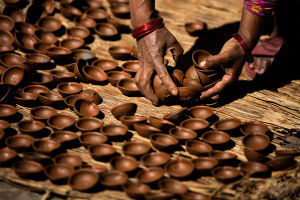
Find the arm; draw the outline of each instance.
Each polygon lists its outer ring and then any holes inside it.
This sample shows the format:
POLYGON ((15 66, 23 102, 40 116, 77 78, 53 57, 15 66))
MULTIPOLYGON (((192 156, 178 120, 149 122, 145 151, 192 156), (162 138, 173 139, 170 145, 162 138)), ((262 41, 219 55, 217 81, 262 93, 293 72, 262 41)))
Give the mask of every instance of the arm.
MULTIPOLYGON (((178 90, 175 84, 168 73, 166 67, 163 63, 165 55, 168 49, 172 51, 175 61, 178 61, 183 52, 183 50, 179 44, 176 39, 167 29, 168 28, 163 27, 163 28, 156 30, 142 38, 137 41, 139 59, 142 65, 143 65, 142 69, 137 72, 135 79, 138 87, 143 95, 150 100, 156 105, 158 104, 158 97, 154 93, 152 86, 151 87, 153 75, 155 71, 160 78, 163 83, 173 95, 177 95, 178 90)), ((158 14, 155 10, 155 0, 130 0, 129 3, 130 7, 131 19, 133 28, 136 28, 140 26, 148 23, 152 20, 157 18, 158 14)))

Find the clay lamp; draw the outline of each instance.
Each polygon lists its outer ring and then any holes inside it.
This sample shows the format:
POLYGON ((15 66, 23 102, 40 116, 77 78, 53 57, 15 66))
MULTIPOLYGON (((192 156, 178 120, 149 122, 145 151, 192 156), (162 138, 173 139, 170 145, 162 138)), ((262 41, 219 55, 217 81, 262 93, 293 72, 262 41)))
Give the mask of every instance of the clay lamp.
POLYGON ((64 103, 72 110, 74 110, 74 103, 77 101, 75 100, 81 99, 85 99, 90 101, 91 99, 86 97, 79 94, 73 94, 75 95, 70 95, 65 98, 64 103))
POLYGON ((81 95, 88 98, 97 105, 101 104, 103 101, 103 100, 100 95, 99 93, 92 89, 87 89, 83 91, 79 94, 81 95))
POLYGON ((53 77, 48 73, 42 72, 39 72, 35 73, 31 73, 32 77, 30 81, 30 84, 35 85, 42 85, 47 86, 51 85, 52 81, 53 81, 53 77))
POLYGON ((112 84, 110 85, 117 86, 118 82, 122 79, 129 78, 131 78, 131 75, 125 72, 121 71, 111 71, 107 72, 107 77, 109 81, 112 84))
POLYGON ((212 130, 204 133, 201 137, 201 139, 205 142, 209 144, 214 148, 216 149, 224 147, 225 145, 231 141, 231 139, 229 135, 223 131, 213 130, 212 130))
POLYGON ((54 0, 43 0, 42 3, 42 4, 44 7, 47 13, 48 14, 52 14, 54 10, 54 5, 55 7, 54 2, 54 0))
POLYGON ((77 26, 69 28, 66 30, 66 34, 72 37, 76 37, 84 39, 88 37, 90 34, 90 32, 86 27, 82 26, 77 26))
POLYGON ((134 116, 123 116, 119 118, 121 119, 119 119, 122 123, 123 124, 127 126, 128 128, 132 130, 133 129, 133 125, 139 123, 145 123, 147 121, 147 117, 136 115, 132 115, 134 116))
POLYGON ((166 114, 163 118, 164 119, 172 122, 176 124, 177 123, 181 122, 184 118, 186 113, 187 108, 185 107, 186 108, 181 108, 180 110, 166 114))
POLYGON ((15 23, 15 31, 20 32, 25 34, 29 34, 33 35, 35 33, 36 29, 34 26, 28 23, 24 22, 19 22, 15 23))
POLYGON ((57 18, 52 16, 46 16, 48 17, 41 18, 38 23, 39 29, 45 32, 54 32, 60 29, 62 25, 61 21, 57 18))
POLYGON ((75 17, 74 20, 76 24, 83 26, 89 29, 93 29, 97 24, 95 20, 90 17, 86 16, 82 16, 84 17, 75 17))
POLYGON ((45 93, 49 93, 50 91, 47 87, 40 85, 31 85, 24 87, 22 90, 22 92, 32 93, 34 94, 45 93))
POLYGON ((183 178, 189 176, 194 170, 194 166, 193 162, 187 159, 179 158, 180 159, 173 160, 169 162, 165 165, 165 169, 170 176, 177 178, 183 178))
POLYGON ((61 40, 59 44, 61 45, 59 46, 69 49, 77 49, 83 46, 84 44, 84 40, 80 38, 74 37, 72 38, 68 38, 61 40))
POLYGON ((124 138, 128 131, 128 127, 124 125, 120 124, 109 124, 104 126, 103 126, 100 131, 102 133, 107 136, 110 140, 122 140, 120 139, 124 138))
POLYGON ((76 63, 74 62, 72 63, 71 63, 64 65, 65 69, 70 72, 74 72, 74 67, 76 63))
POLYGON ((138 70, 142 68, 142 66, 140 62, 141 61, 135 60, 131 61, 128 61, 123 64, 121 68, 122 68, 122 70, 132 75, 133 77, 137 72, 138 70))
MULTIPOLYGON (((1 42, 3 43, 0 45, 0 53, 10 52, 14 51, 14 46, 10 44, 6 43, 1 42)), ((0 33, 0 43, 2 38, 1 37, 1 30, 0 33)))
POLYGON ((107 168, 106 165, 100 164, 95 164, 91 165, 85 166, 86 168, 90 168, 100 175, 106 172, 107 172, 107 168))
POLYGON ((169 155, 167 153, 163 152, 152 152, 144 155, 141 159, 141 160, 143 163, 145 165, 149 167, 157 167, 162 166, 167 163, 170 159, 169 155))
POLYGON ((56 130, 61 130, 70 129, 75 123, 76 119, 72 115, 65 113, 59 113, 52 116, 47 120, 47 124, 52 128, 56 130))
POLYGON ((20 134, 16 134, 18 135, 10 136, 5 140, 6 145, 10 148, 13 149, 18 152, 23 152, 30 149, 33 142, 34 142, 34 138, 28 135, 20 134))
POLYGON ((179 101, 185 103, 187 103, 192 102, 197 99, 201 92, 200 90, 188 87, 178 87, 178 93, 179 101))
POLYGON ((10 123, 4 120, 0 120, 0 129, 2 129, 5 133, 6 130, 10 128, 10 123))
POLYGON ((33 161, 27 160, 24 160, 14 163, 13 168, 14 171, 19 177, 27 179, 39 179, 43 173, 43 167, 40 163, 33 161))
POLYGON ((84 134, 80 135, 79 139, 81 144, 85 147, 88 148, 89 146, 105 143, 107 140, 107 136, 103 135, 103 134, 96 132, 85 132, 84 134))
POLYGON ((86 82, 86 80, 83 73, 83 67, 87 66, 88 64, 86 60, 82 59, 78 59, 75 63, 74 68, 74 72, 76 76, 80 81, 85 82, 86 82))
POLYGON ((34 152, 24 152, 23 155, 24 159, 27 160, 31 160, 39 163, 43 165, 43 166, 46 165, 53 163, 52 159, 53 158, 49 156, 38 152, 32 151, 34 152))
POLYGON ((69 49, 64 47, 58 46, 60 47, 53 46, 51 46, 47 48, 47 52, 46 52, 49 57, 53 59, 54 59, 55 62, 60 63, 64 61, 62 60, 69 60, 69 56, 70 56, 72 52, 71 49, 69 49))
POLYGON ((181 127, 176 127, 171 129, 170 128, 169 133, 170 135, 178 139, 179 141, 183 141, 183 142, 187 140, 191 140, 196 138, 198 136, 197 133, 189 129, 181 127))
POLYGON ((60 143, 61 145, 62 146, 66 148, 66 147, 70 147, 74 145, 78 140, 78 138, 77 134, 71 131, 56 131, 50 134, 50 139, 54 140, 60 143))
POLYGON ((189 35, 194 36, 200 36, 198 35, 202 33, 202 32, 207 30, 207 24, 204 22, 199 20, 194 22, 188 23, 185 24, 185 28, 189 35))
POLYGON ((224 167, 218 167, 212 170, 212 174, 218 181, 226 183, 235 181, 239 179, 241 177, 240 172, 237 168, 226 166, 222 166, 224 167))
POLYGON ((89 8, 98 8, 102 6, 103 5, 101 0, 87 0, 86 3, 88 4, 89 8))
POLYGON ((95 59, 95 53, 88 49, 73 49, 72 52, 73 57, 75 60, 82 59, 86 61, 91 62, 95 59))
POLYGON ((15 150, 7 148, 2 148, 4 149, 0 149, 0 166, 3 166, 8 165, 16 158, 17 154, 17 152, 15 150))
POLYGON ((187 111, 195 118, 203 119, 205 120, 213 116, 214 112, 214 109, 210 107, 206 106, 196 106, 189 108, 187 111))
POLYGON ((68 178, 72 176, 74 172, 74 169, 71 167, 67 165, 61 164, 54 164, 46 166, 44 170, 46 175, 51 181, 52 183, 57 184, 66 184, 68 179, 68 178))
POLYGON ((132 48, 128 46, 113 46, 111 47, 110 47, 108 51, 109 51, 110 54, 114 59, 119 60, 127 60, 131 58, 132 48))
POLYGON ((37 38, 33 35, 26 34, 18 32, 16 32, 15 35, 15 42, 16 46, 20 48, 21 50, 26 52, 30 52, 34 51, 34 45, 38 42, 37 38))
POLYGON ((94 61, 93 60, 92 66, 97 67, 101 69, 106 72, 116 70, 117 66, 118 68, 118 64, 117 62, 113 60, 102 59, 98 59, 94 61))
POLYGON ((37 94, 22 92, 16 92, 14 98, 17 104, 27 107, 34 107, 37 103, 37 98, 38 98, 37 94))
POLYGON ((266 134, 269 130, 267 126, 267 125, 264 124, 258 121, 249 121, 251 122, 246 122, 241 125, 240 130, 244 135, 255 134, 266 134))
POLYGON ((134 80, 135 79, 129 78, 125 78, 118 81, 117 86, 118 88, 124 95, 132 97, 133 96, 137 96, 141 93, 140 92, 134 80))
POLYGON ((98 161, 103 161, 103 162, 107 161, 111 158, 117 153, 115 148, 111 145, 107 144, 102 143, 104 144, 100 144, 89 146, 89 151, 93 159, 94 159, 98 161))
POLYGON ((188 140, 185 142, 186 150, 191 154, 197 156, 205 156, 209 155, 210 151, 211 153, 213 149, 212 146, 204 142, 197 140, 188 140))
POLYGON ((8 104, 0 104, 0 119, 1 119, 5 118, 3 119, 9 118, 13 116, 17 113, 17 109, 13 106, 8 104))
POLYGON ((251 149, 247 147, 245 147, 244 150, 244 154, 246 158, 250 161, 253 161, 263 163, 269 160, 265 155, 261 153, 251 149))
POLYGON ((175 126, 175 124, 167 120, 152 116, 150 116, 149 119, 149 121, 151 125, 152 126, 161 130, 165 132, 166 132, 170 131, 168 130, 175 126))
POLYGON ((102 38, 102 39, 107 40, 113 39, 118 37, 119 35, 118 31, 114 25, 107 23, 98 23, 96 27, 94 28, 96 33, 102 38))
POLYGON ((239 131, 241 123, 241 120, 240 120, 236 118, 228 118, 230 119, 226 119, 220 120, 218 121, 213 124, 213 128, 221 131, 225 131, 225 132, 230 134, 232 135, 236 133, 238 131, 239 131))
POLYGON ((128 173, 132 172, 136 170, 138 166, 138 161, 134 158, 130 156, 116 156, 118 157, 113 157, 110 161, 110 165, 111 165, 113 169, 127 173, 128 173))
POLYGON ((99 115, 100 111, 100 110, 95 103, 92 102, 84 99, 79 99, 74 102, 74 110, 78 116, 79 115, 81 117, 94 117, 99 115))
POLYGON ((270 176, 270 170, 268 166, 264 164, 257 162, 252 161, 249 161, 245 162, 241 162, 239 166, 240 166, 241 171, 245 174, 254 177, 266 177, 270 176))
POLYGON ((113 116, 117 119, 118 119, 123 116, 133 116, 135 113, 137 109, 137 104, 133 103, 124 103, 126 104, 122 104, 115 107, 111 109, 111 112, 113 116))
POLYGON ((48 52, 48 48, 55 47, 55 45, 42 42, 38 42, 34 44, 34 50, 35 52, 44 54, 48 52))
POLYGON ((181 196, 183 200, 211 200, 211 198, 210 197, 200 193, 193 192, 189 191, 191 192, 187 192, 181 196))
POLYGON ((27 54, 26 57, 25 55, 26 63, 35 67, 41 68, 49 66, 50 59, 51 58, 46 55, 38 53, 33 53, 35 54, 27 54))
POLYGON ((82 16, 83 13, 77 8, 68 3, 61 3, 60 6, 60 11, 62 15, 68 18, 78 16, 80 16, 78 17, 82 16))
POLYGON ((214 150, 210 153, 210 157, 217 159, 219 163, 219 165, 230 165, 234 164, 234 163, 237 159, 237 155, 233 153, 229 152, 220 151, 216 150, 214 150))
POLYGON ((3 73, 1 77, 1 83, 3 84, 14 85, 14 86, 18 85, 23 81, 25 74, 25 70, 22 68, 18 66, 12 66, 8 68, 3 72, 3 73))
POLYGON ((105 186, 106 188, 111 189, 119 188, 123 185, 128 181, 128 175, 126 173, 116 170, 112 170, 112 171, 105 173, 101 175, 100 180, 101 184, 105 186))
POLYGON ((150 140, 153 146, 158 149, 161 150, 168 150, 176 146, 179 142, 176 138, 170 135, 163 134, 157 133, 150 135, 150 140))
POLYGON ((38 134, 40 132, 45 128, 45 124, 42 122, 37 120, 33 120, 32 119, 28 120, 23 120, 19 122, 18 122, 17 126, 20 132, 22 133, 29 134, 33 136, 38 134))
POLYGON ((249 134, 251 135, 247 135, 243 138, 243 142, 244 146, 255 151, 262 151, 268 148, 270 144, 270 139, 267 135, 261 134, 249 134))
POLYGON ((149 193, 151 189, 148 185, 141 183, 140 183, 136 181, 129 181, 123 185, 123 190, 130 198, 137 199, 143 199, 145 194, 149 193))
POLYGON ((15 27, 16 27, 16 23, 23 22, 25 21, 25 16, 22 10, 22 9, 19 8, 15 6, 6 5, 3 11, 2 10, 2 14, 10 17, 15 23, 15 27))
POLYGON ((71 72, 67 71, 57 70, 51 70, 50 73, 54 80, 59 83, 62 82, 70 82, 74 81, 75 77, 75 74, 71 72))
POLYGON ((105 9, 99 8, 91 8, 87 10, 86 13, 87 17, 91 18, 97 22, 101 22, 105 21, 108 17, 108 14, 105 9))
POLYGON ((149 136, 155 133, 161 133, 161 130, 150 125, 146 124, 142 124, 136 123, 138 124, 133 124, 134 129, 140 136, 148 138, 151 137, 149 136))
POLYGON ((198 133, 199 134, 203 133, 208 127, 209 126, 209 122, 205 120, 196 118, 191 118, 193 119, 187 119, 182 122, 181 122, 180 126, 185 128, 190 129, 198 133))
POLYGON ((181 86, 183 86, 183 80, 185 75, 183 71, 179 69, 174 69, 172 72, 172 77, 176 85, 181 86))
POLYGON ((197 172, 197 174, 205 176, 210 175, 211 175, 211 170, 217 166, 219 161, 214 158, 210 157, 199 157, 195 159, 193 159, 193 161, 194 165, 197 172))
POLYGON ((180 195, 184 194, 188 191, 188 187, 186 185, 179 181, 175 179, 168 178, 166 179, 162 179, 159 183, 159 188, 163 191, 164 191, 178 195, 180 195))
POLYGON ((54 44, 53 45, 57 43, 58 41, 57 37, 52 33, 50 32, 46 32, 39 30, 37 31, 36 31, 34 35, 39 39, 39 42, 46 43, 50 45, 50 44, 54 44))
POLYGON ((46 16, 47 16, 47 12, 44 8, 44 6, 40 3, 33 3, 28 7, 26 15, 26 21, 31 24, 36 26, 40 19, 46 16))
POLYGON ((57 85, 57 89, 60 94, 64 97, 66 97, 66 96, 80 93, 83 89, 83 87, 80 83, 74 82, 62 82, 57 85))
POLYGON ((57 110, 51 107, 47 106, 37 106, 39 107, 35 107, 30 110, 30 114, 33 119, 35 120, 46 121, 52 116, 56 114, 57 114, 57 110))
MULTIPOLYGON (((299 152, 295 150, 275 150, 275 153, 277 157, 284 156, 294 156, 292 157, 299 156, 300 154, 300 152, 299 152)), ((1 125, 0 127, 1 129, 1 125)))
POLYGON ((4 15, 0 15, 0 30, 9 31, 11 31, 14 27, 14 22, 12 18, 8 16, 4 15))
POLYGON ((38 95, 40 102, 44 105, 54 107, 61 107, 59 106, 63 105, 64 98, 61 95, 53 93, 39 93, 38 95))
POLYGON ((86 191, 90 190, 95 187, 98 183, 99 179, 99 175, 94 170, 90 169, 80 169, 77 171, 69 178, 68 183, 72 189, 82 191, 86 191))
POLYGON ((5 102, 10 98, 11 92, 11 86, 6 84, 0 84, 0 103, 4 103, 5 102))
POLYGON ((115 3, 111 5, 111 10, 114 15, 115 16, 121 18, 130 18, 130 14, 129 5, 125 3, 115 3))
POLYGON ((54 162, 58 164, 62 164, 67 165, 73 168, 77 168, 81 167, 82 163, 82 160, 79 154, 69 153, 61 153, 63 154, 58 154, 56 157, 55 155, 54 162))
POLYGON ((174 198, 174 194, 172 193, 167 192, 162 190, 154 190, 150 191, 149 193, 147 193, 144 195, 146 199, 172 199, 174 198))
POLYGON ((11 45, 14 41, 14 36, 9 32, 5 30, 0 30, 0 41, 2 45, 7 44, 11 45))
POLYGON ((61 146, 62 145, 54 140, 48 139, 40 139, 35 141, 34 141, 32 145, 34 150, 40 153, 42 153, 48 155, 55 155, 60 150, 61 146))
POLYGON ((99 130, 103 125, 103 121, 97 118, 93 117, 82 117, 84 118, 80 118, 76 121, 75 126, 78 130, 82 132, 95 131, 99 130))
POLYGON ((278 156, 280 157, 276 157, 264 163, 266 165, 273 171, 279 171, 287 169, 292 166, 295 165, 296 161, 295 161, 293 156, 278 156))
POLYGON ((149 152, 150 150, 150 146, 147 142, 141 141, 133 141, 125 144, 122 149, 123 149, 124 154, 130 156, 137 158, 138 158, 143 155, 149 152))
POLYGON ((129 0, 109 0, 107 1, 111 4, 116 3, 123 3, 128 4, 129 2, 129 0))
POLYGON ((158 182, 163 176, 164 174, 164 170, 162 168, 158 167, 151 167, 149 168, 145 168, 139 171, 136 175, 136 177, 140 183, 148 184, 152 184, 151 185, 158 182))
POLYGON ((107 77, 104 71, 99 68, 91 66, 85 66, 82 68, 83 74, 84 76, 89 83, 100 84, 102 84, 106 82, 107 81, 107 77))

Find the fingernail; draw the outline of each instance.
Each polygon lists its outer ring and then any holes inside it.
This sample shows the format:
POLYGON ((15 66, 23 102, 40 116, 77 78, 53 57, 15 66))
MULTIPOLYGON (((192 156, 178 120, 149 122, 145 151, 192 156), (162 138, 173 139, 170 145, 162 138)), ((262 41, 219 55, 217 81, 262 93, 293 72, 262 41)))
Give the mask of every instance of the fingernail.
POLYGON ((206 61, 202 61, 199 65, 201 66, 199 67, 205 67, 206 63, 206 61))
POLYGON ((171 91, 172 95, 175 95, 173 96, 177 95, 177 91, 176 90, 173 90, 171 91))

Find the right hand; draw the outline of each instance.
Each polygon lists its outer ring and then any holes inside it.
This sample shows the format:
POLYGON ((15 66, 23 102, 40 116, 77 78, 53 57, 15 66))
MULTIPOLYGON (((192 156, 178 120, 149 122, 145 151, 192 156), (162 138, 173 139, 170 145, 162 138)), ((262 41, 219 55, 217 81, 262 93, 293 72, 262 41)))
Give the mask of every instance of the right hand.
POLYGON ((168 50, 172 51, 174 62, 179 62, 183 53, 183 49, 182 48, 174 36, 169 32, 167 28, 163 27, 163 28, 156 30, 142 38, 137 42, 139 59, 142 65, 142 67, 137 73, 135 77, 136 84, 143 95, 148 99, 155 105, 158 105, 159 101, 158 97, 156 96, 152 87, 152 81, 154 72, 156 72, 162 82, 167 88, 171 93, 171 94, 175 96, 178 94, 178 90, 175 84, 170 76, 164 63, 164 58, 168 50))

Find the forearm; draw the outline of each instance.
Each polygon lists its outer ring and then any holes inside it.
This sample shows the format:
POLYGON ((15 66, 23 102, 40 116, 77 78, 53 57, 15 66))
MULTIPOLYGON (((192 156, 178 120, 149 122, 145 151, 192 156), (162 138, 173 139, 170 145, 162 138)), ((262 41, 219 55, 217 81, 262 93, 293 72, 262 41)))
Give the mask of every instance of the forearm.
POLYGON ((131 17, 132 27, 135 28, 139 26, 143 25, 147 23, 158 16, 155 15, 157 15, 155 9, 155 0, 130 0, 129 2, 131 17))

